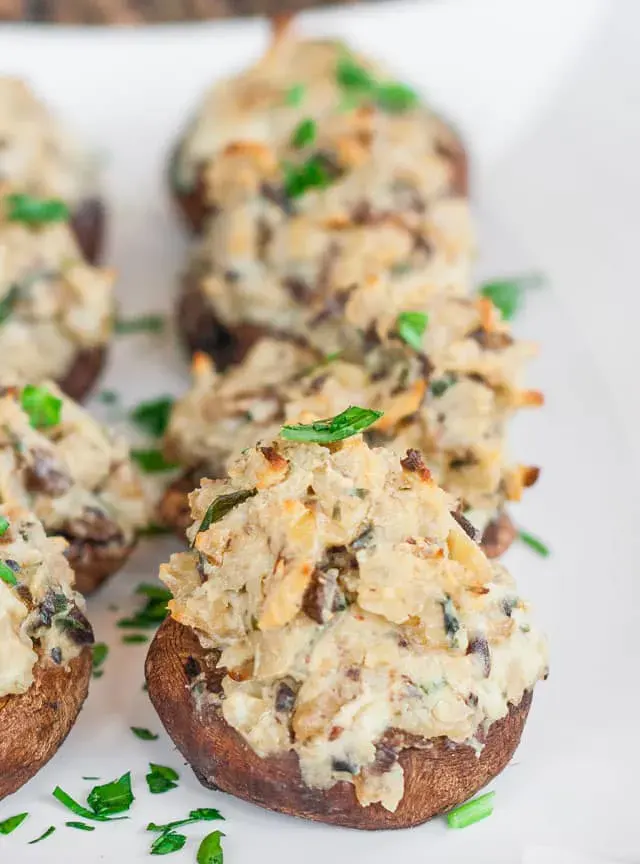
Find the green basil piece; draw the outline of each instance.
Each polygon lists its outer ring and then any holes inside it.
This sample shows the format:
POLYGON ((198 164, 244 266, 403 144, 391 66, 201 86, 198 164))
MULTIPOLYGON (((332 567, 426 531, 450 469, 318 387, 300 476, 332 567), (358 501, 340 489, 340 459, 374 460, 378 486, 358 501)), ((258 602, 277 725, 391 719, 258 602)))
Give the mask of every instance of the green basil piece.
POLYGON ((60 424, 62 409, 62 401, 45 388, 27 384, 22 391, 21 398, 21 406, 29 418, 31 426, 35 428, 47 428, 60 424))
POLYGON ((205 837, 201 843, 197 853, 197 864, 223 864, 223 852, 221 844, 221 840, 225 835, 219 831, 214 831, 205 837))
POLYGON ((70 216, 68 208, 64 202, 58 199, 46 199, 24 194, 13 194, 6 197, 7 207, 7 217, 8 221, 20 222, 35 227, 54 222, 68 221, 70 216))
POLYGON ((370 426, 383 416, 383 412, 372 409, 367 409, 355 406, 350 406, 346 410, 332 418, 316 421, 310 424, 296 424, 283 426, 280 433, 283 438, 294 441, 323 444, 337 442, 357 434, 370 426))
POLYGON ((214 499, 208 508, 198 530, 198 534, 206 530, 213 524, 219 521, 237 506, 257 494, 257 489, 253 488, 248 490, 240 490, 236 492, 221 495, 214 499))
POLYGON ((428 325, 428 314, 421 312, 416 312, 409 311, 398 314, 396 325, 398 334, 402 340, 417 352, 421 352, 422 348, 422 337, 428 325))

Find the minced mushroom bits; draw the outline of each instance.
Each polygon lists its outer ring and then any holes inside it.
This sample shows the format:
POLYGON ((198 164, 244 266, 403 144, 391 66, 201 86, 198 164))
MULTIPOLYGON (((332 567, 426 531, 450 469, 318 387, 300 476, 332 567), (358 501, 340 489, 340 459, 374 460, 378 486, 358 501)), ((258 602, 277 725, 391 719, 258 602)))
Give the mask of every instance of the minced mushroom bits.
POLYGON ((175 596, 170 605, 172 617, 196 630, 204 646, 220 650, 219 666, 226 668, 220 709, 227 723, 239 732, 261 757, 295 749, 306 784, 324 789, 343 779, 352 782, 362 806, 378 801, 393 812, 403 796, 403 773, 399 762, 381 758, 383 738, 391 730, 427 739, 440 736, 481 749, 488 725, 502 717, 546 671, 546 643, 529 622, 529 610, 504 567, 490 563, 450 513, 456 503, 434 483, 417 450, 401 458, 388 449, 371 449, 358 437, 327 446, 278 441, 247 450, 230 470, 228 480, 206 481, 191 496, 193 523, 189 534, 193 549, 173 556, 160 575, 175 596), (220 496, 237 496, 234 506, 219 508, 220 496), (220 516, 211 519, 213 502, 220 516))

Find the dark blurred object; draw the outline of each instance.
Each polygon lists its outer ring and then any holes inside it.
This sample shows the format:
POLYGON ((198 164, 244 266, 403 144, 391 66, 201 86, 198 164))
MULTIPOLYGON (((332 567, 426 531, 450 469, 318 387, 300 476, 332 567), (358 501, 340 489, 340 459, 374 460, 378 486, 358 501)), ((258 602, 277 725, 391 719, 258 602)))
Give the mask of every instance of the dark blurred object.
POLYGON ((304 9, 354 1, 350 0, 0 0, 0 21, 23 21, 94 25, 115 24, 128 25, 262 15, 273 15, 284 14, 304 9))

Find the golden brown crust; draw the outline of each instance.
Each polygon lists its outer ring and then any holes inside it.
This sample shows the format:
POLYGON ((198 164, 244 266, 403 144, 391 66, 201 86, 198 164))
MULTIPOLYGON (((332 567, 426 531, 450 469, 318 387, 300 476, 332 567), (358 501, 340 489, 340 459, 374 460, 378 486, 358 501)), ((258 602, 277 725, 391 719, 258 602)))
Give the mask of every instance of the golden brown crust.
POLYGON ((353 786, 343 781, 326 790, 308 788, 302 781, 296 755, 291 751, 282 756, 261 759, 234 729, 228 726, 214 707, 206 707, 198 714, 188 688, 191 679, 201 670, 205 672, 207 690, 217 692, 222 675, 208 666, 207 652, 202 648, 194 632, 168 618, 160 627, 150 648, 146 663, 146 676, 150 698, 173 741, 192 766, 197 777, 204 785, 222 790, 271 810, 340 826, 372 830, 409 827, 420 824, 470 798, 505 768, 518 745, 531 703, 531 694, 526 692, 519 706, 511 706, 508 715, 491 726, 479 758, 470 746, 454 746, 442 738, 425 747, 408 746, 398 754, 405 777, 405 794, 394 814, 377 804, 364 808, 357 803, 353 786))
POLYGON ((87 696, 92 666, 92 652, 86 647, 66 668, 49 662, 39 662, 34 668, 34 683, 25 694, 0 697, 0 726, 2 730, 0 737, 0 800, 18 789, 39 771, 42 766, 52 758, 70 731, 87 696))
POLYGON ((96 347, 83 349, 77 353, 71 366, 63 378, 56 382, 64 393, 78 402, 83 402, 93 388, 103 369, 107 355, 107 349, 104 345, 96 347))
POLYGON ((72 214, 70 223, 84 257, 92 264, 97 264, 101 257, 104 243, 106 216, 106 210, 102 200, 94 196, 83 201, 72 214))
POLYGON ((129 544, 124 544, 116 541, 104 542, 66 538, 70 541, 66 551, 66 556, 75 574, 75 589, 84 595, 89 595, 96 591, 104 581, 121 569, 136 545, 136 541, 129 544))

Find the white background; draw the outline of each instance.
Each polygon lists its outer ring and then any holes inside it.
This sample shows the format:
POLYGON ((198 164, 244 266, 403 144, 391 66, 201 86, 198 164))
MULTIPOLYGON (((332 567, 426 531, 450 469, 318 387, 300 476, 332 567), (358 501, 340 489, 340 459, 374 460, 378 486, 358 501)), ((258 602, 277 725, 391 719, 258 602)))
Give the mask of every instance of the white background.
MULTIPOLYGON (((0 805, 0 819, 27 809, 32 815, 12 837, 0 838, 0 862, 135 862, 147 860, 146 821, 176 819, 195 806, 219 806, 226 816, 226 864, 346 861, 362 858, 374 864, 391 860, 489 864, 581 863, 584 859, 538 848, 552 846, 632 862, 640 857, 637 794, 640 760, 637 747, 639 626, 637 472, 640 461, 637 427, 640 300, 636 262, 640 231, 640 3, 608 0, 454 0, 419 4, 399 3, 303 16, 304 29, 342 34, 392 63, 462 127, 472 155, 484 274, 506 273, 537 267, 548 275, 550 287, 532 297, 518 325, 520 333, 540 340, 542 351, 530 380, 548 394, 546 410, 520 418, 514 431, 514 453, 544 466, 543 478, 518 512, 519 523, 548 540, 554 555, 545 562, 518 548, 508 562, 536 605, 551 642, 552 675, 538 690, 517 763, 497 781, 496 813, 487 821, 460 833, 449 832, 440 821, 409 832, 368 835, 316 826, 270 814, 200 788, 186 767, 179 790, 153 798, 145 791, 144 774, 148 760, 182 767, 166 736, 155 743, 138 742, 128 726, 160 727, 141 689, 144 647, 121 646, 114 621, 132 606, 131 587, 152 575, 175 544, 169 540, 141 547, 127 571, 89 605, 99 638, 111 644, 111 655, 66 746, 32 783, 0 805), (80 797, 93 785, 80 777, 95 774, 107 780, 131 768, 138 796, 130 820, 85 834, 61 827, 68 815, 49 797, 56 782, 80 797), (24 846, 51 823, 60 826, 42 846, 24 846)), ((186 246, 164 192, 162 172, 173 137, 209 80, 248 63, 265 46, 265 25, 257 21, 131 31, 0 29, 0 71, 22 73, 102 151, 113 222, 108 260, 120 270, 119 299, 126 314, 168 308, 186 246)), ((131 336, 119 342, 105 385, 120 391, 128 403, 163 392, 180 392, 186 385, 186 362, 166 340, 131 336)), ((195 861, 195 838, 171 862, 195 861)), ((203 836, 209 825, 189 831, 191 838, 203 836)))

